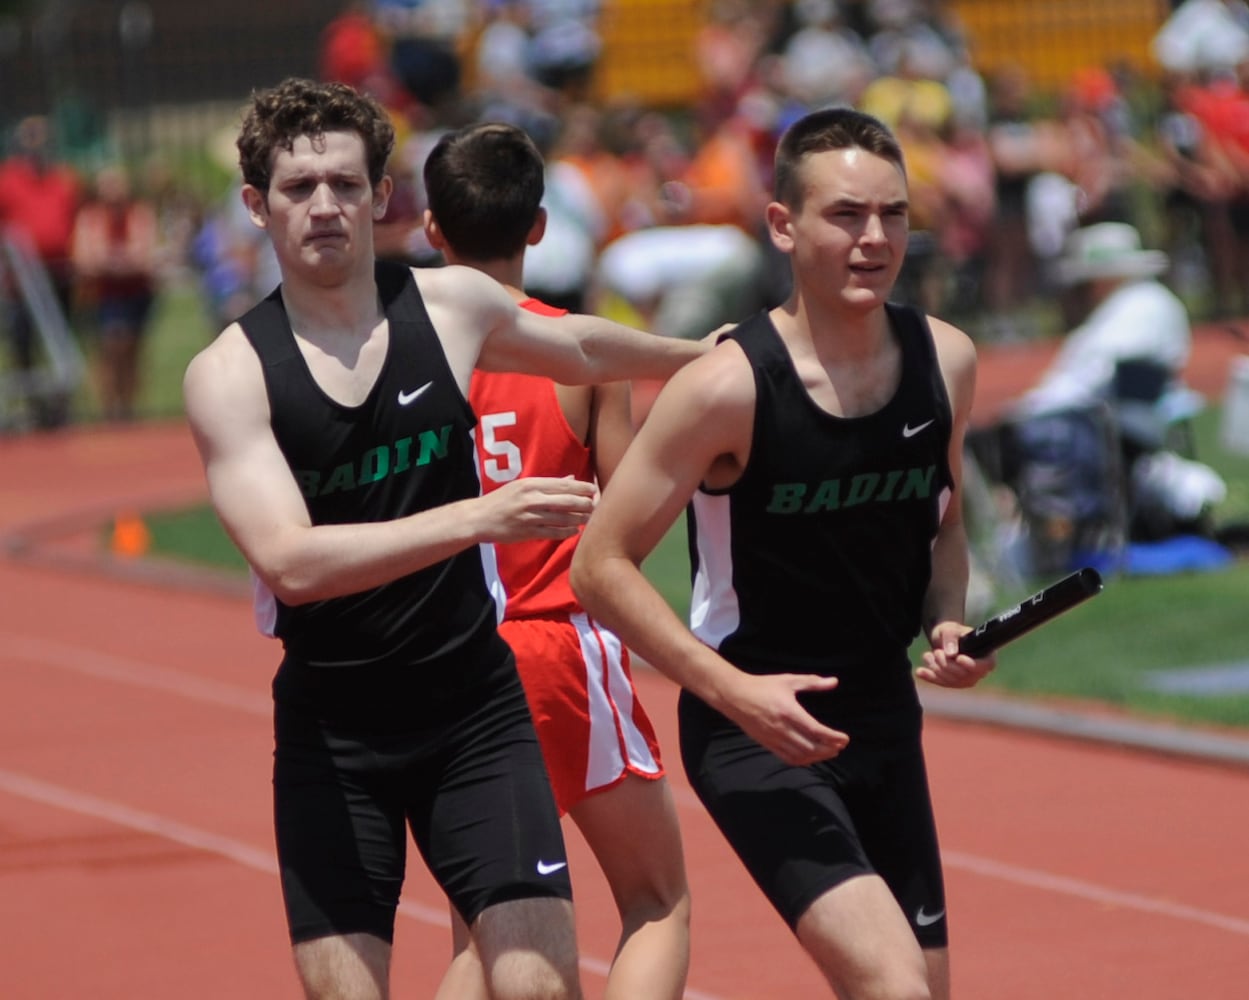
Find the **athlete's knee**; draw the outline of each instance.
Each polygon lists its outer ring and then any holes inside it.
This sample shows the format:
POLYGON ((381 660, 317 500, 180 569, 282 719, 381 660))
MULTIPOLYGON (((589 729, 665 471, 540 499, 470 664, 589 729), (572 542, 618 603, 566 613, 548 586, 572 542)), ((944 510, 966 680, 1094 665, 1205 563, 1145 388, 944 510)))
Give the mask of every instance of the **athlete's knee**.
POLYGON ((853 978, 852 982, 831 981, 839 996, 849 1000, 934 1000, 928 981, 922 971, 906 966, 886 966, 875 969, 868 975, 853 978))
POLYGON ((618 897, 618 908, 623 929, 628 932, 649 924, 663 923, 688 933, 691 913, 691 897, 685 881, 654 883, 639 887, 627 896, 618 897))
POLYGON ((524 956, 516 961, 499 963, 486 975, 490 996, 495 1000, 582 1000, 582 993, 574 970, 571 976, 561 972, 544 963, 533 960, 535 956, 524 956))
POLYGON ((520 900, 496 905, 483 912, 474 923, 473 935, 493 1000, 581 1000, 575 930, 571 904, 564 900, 545 898, 520 900))
POLYGON ((294 949, 295 963, 307 1000, 385 1000, 389 996, 388 981, 390 944, 370 934, 361 933, 326 937, 297 944, 294 949))

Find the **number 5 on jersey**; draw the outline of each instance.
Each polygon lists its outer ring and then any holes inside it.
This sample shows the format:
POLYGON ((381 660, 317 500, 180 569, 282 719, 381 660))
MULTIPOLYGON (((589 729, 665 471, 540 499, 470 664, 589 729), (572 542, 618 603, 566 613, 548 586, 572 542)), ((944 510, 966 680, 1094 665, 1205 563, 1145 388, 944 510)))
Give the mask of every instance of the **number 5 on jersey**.
POLYGON ((481 446, 485 453, 493 457, 485 459, 482 464, 484 474, 494 483, 505 483, 520 477, 522 466, 522 457, 519 447, 513 442, 499 436, 499 431, 515 425, 517 421, 516 411, 509 411, 484 415, 479 418, 481 446))

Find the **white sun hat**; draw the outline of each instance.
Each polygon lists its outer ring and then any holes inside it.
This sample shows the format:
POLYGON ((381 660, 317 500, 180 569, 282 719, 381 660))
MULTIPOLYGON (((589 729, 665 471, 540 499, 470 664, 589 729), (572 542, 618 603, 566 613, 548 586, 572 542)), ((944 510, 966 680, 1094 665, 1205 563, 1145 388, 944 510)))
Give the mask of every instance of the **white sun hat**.
POLYGON ((1107 222, 1092 225, 1075 231, 1069 237, 1063 255, 1057 262, 1057 277, 1062 284, 1067 285, 1103 278, 1143 278, 1157 276, 1165 271, 1170 261, 1163 251, 1142 249, 1140 233, 1128 223, 1107 222))

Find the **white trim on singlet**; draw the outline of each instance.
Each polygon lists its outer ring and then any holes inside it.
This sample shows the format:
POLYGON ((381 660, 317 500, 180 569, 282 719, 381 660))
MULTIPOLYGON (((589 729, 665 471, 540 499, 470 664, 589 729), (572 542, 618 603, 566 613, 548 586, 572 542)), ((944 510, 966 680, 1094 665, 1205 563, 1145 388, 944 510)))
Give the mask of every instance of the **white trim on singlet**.
POLYGON ((277 604, 275 596, 271 590, 261 579, 254 569, 249 566, 249 573, 251 580, 253 615, 257 629, 263 635, 270 638, 275 636, 277 617, 277 604))
POLYGON ((739 598, 733 586, 732 539, 729 496, 696 492, 692 500, 697 526, 698 569, 693 582, 690 615, 691 632, 714 650, 741 625, 741 612, 739 598))
POLYGON ((938 531, 934 533, 933 537, 930 543, 930 550, 935 549, 935 545, 939 534, 939 526, 943 521, 952 497, 952 489, 948 486, 942 488, 938 498, 938 516, 937 521, 938 527, 938 531))
MULTIPOLYGON (((505 619, 507 603, 507 594, 505 586, 498 569, 497 554, 494 543, 481 543, 478 547, 486 588, 496 608, 496 624, 501 624, 505 619)), ((477 437, 473 428, 469 428, 469 435, 474 471, 478 481, 478 496, 482 495, 481 472, 482 465, 477 445, 477 437)))

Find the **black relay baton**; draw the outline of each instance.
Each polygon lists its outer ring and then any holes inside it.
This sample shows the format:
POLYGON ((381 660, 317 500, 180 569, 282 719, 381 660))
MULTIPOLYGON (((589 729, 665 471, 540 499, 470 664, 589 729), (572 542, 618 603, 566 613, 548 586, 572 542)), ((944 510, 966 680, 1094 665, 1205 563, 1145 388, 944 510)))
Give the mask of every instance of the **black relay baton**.
POLYGON ((1104 584, 1097 570, 1085 567, 1044 588, 1013 607, 984 622, 972 631, 962 636, 959 642, 959 653, 978 658, 985 656, 1100 592, 1104 584))

